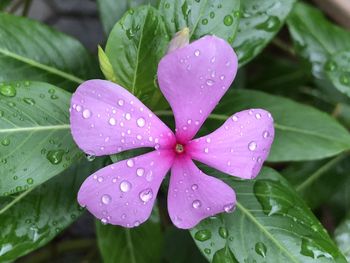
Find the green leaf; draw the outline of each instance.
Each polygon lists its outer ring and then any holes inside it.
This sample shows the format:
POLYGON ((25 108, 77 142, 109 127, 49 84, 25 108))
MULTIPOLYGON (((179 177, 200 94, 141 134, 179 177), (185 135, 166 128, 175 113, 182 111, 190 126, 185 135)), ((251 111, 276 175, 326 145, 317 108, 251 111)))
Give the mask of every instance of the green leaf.
POLYGON ((269 168, 264 168, 256 180, 239 180, 212 171, 208 174, 215 174, 235 189, 237 196, 237 203, 236 210, 229 214, 225 213, 205 220, 190 231, 197 245, 210 262, 291 262, 297 263, 320 262, 337 262, 346 263, 345 259, 314 215, 288 183, 276 172, 269 168))
MULTIPOLYGON (((325 69, 326 75, 332 82, 335 87, 340 91, 350 97, 350 66, 349 68, 350 62, 350 47, 348 47, 348 51, 345 51, 334 54, 331 58, 327 61, 325 69)), ((348 34, 350 35, 350 31, 348 34)), ((349 39, 350 41, 350 36, 349 39)))
POLYGON ((78 41, 40 23, 25 18, 2 13, 0 17, 0 81, 21 80, 37 80, 52 83, 68 90, 74 90, 77 85, 87 79, 96 77, 97 65, 92 59, 84 47, 78 41))
POLYGON ((269 0, 265 1, 255 0, 243 0, 241 6, 242 12, 236 39, 234 41, 233 46, 238 55, 240 67, 241 66, 247 63, 260 53, 263 49, 273 38, 283 25, 293 6, 296 0, 269 0))
POLYGON ((111 225, 104 225, 100 222, 96 222, 96 230, 99 248, 104 262, 107 263, 147 263, 151 262, 154 263, 160 262, 161 252, 163 241, 163 237, 161 231, 161 227, 158 216, 157 214, 153 213, 147 222, 138 227, 130 229, 111 225))
POLYGON ((341 187, 346 181, 347 177, 347 173, 350 169, 350 157, 348 153, 345 153, 334 158, 312 162, 300 162, 293 164, 283 171, 283 174, 302 196, 305 202, 312 208, 316 208, 323 204, 328 203, 331 197, 337 193, 341 192, 341 187))
POLYGON ((116 83, 117 79, 114 73, 113 68, 107 56, 104 52, 102 48, 99 45, 98 47, 98 56, 99 60, 100 68, 106 79, 111 81, 116 83))
POLYGON ((343 65, 347 65, 348 61, 342 61, 344 55, 347 60, 349 55, 340 52, 345 51, 350 52, 349 44, 350 40, 350 32, 343 29, 329 22, 322 13, 318 9, 314 8, 309 5, 299 2, 295 7, 288 20, 287 19, 288 26, 296 48, 297 53, 307 60, 312 64, 312 74, 318 79, 331 81, 336 88, 349 95, 349 84, 339 83, 340 81, 338 74, 342 74, 341 71, 344 71, 343 65), (325 76, 325 70, 329 72, 325 76), (339 63, 339 67, 337 67, 337 63, 339 63))
POLYGON ((97 0, 100 16, 105 33, 108 35, 117 21, 119 20, 128 9, 137 7, 139 5, 151 3, 150 4, 156 5, 157 0, 97 0))
MULTIPOLYGON (((28 190, 16 196, 7 197, 7 202, 0 207, 0 262, 11 261, 32 251, 46 244, 61 232, 79 217, 83 210, 76 201, 77 192, 81 184, 86 177, 102 166, 103 158, 90 163, 85 161, 67 170, 60 175, 40 186, 28 190)), ((0 200, 4 199, 3 196, 0 200)))
POLYGON ((231 43, 233 42, 239 22, 240 8, 240 0, 223 1, 209 0, 200 1, 196 0, 177 0, 173 1, 161 0, 159 5, 159 9, 163 14, 168 34, 172 37, 179 31, 186 27, 190 28, 190 35, 193 40, 198 39, 204 35, 213 34, 226 40, 231 43))
POLYGON ((334 119, 327 114, 309 106, 301 104, 285 98, 271 95, 261 92, 249 90, 230 90, 218 105, 215 111, 209 118, 207 125, 216 127, 223 122, 234 113, 249 108, 262 108, 271 112, 275 122, 275 138, 268 161, 288 161, 311 160, 319 159, 332 156, 340 153, 350 148, 350 133, 334 119))
POLYGON ((347 259, 349 263, 350 259, 350 213, 345 220, 340 224, 335 231, 335 240, 338 246, 345 256, 347 259))
POLYGON ((50 178, 61 172, 82 156, 82 154, 76 146, 71 136, 69 120, 69 111, 71 94, 61 89, 46 83, 23 81, 25 82, 12 82, 0 83, 0 161, 1 165, 0 188, 0 196, 22 191, 44 182, 50 178))
POLYGON ((134 10, 130 10, 114 27, 108 39, 105 52, 113 68, 117 83, 127 89, 141 100, 150 108, 159 107, 158 103, 162 95, 156 83, 156 75, 158 63, 161 58, 164 54, 167 48, 168 41, 163 21, 157 10, 149 6, 143 6, 134 10))
POLYGON ((9 4, 10 2, 11 4, 11 0, 1 0, 0 3, 0 11, 5 9, 9 4))

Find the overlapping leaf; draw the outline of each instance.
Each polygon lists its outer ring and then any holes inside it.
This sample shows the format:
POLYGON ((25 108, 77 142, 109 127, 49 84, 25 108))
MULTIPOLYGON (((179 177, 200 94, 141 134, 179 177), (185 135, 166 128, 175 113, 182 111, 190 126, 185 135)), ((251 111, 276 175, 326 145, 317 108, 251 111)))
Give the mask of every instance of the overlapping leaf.
POLYGON ((1 224, 0 239, 0 262, 5 262, 12 261, 46 244, 79 217, 83 210, 76 201, 77 192, 84 179, 102 165, 103 159, 99 159, 91 163, 84 161, 79 164, 67 170, 55 178, 38 187, 29 189, 18 195, 5 198, 0 198, 0 206, 0 220, 1 224))
POLYGON ((8 82, 0 83, 0 169, 1 173, 0 180, 0 196, 22 191, 42 183, 61 172, 79 159, 82 155, 71 137, 69 121, 69 109, 70 93, 49 84, 37 82, 24 81, 22 82, 8 82))
POLYGON ((35 80, 42 81, 57 85, 68 90, 73 90, 85 79, 96 77, 97 65, 82 45, 78 41, 40 23, 24 18, 7 14, 0 13, 0 81, 21 80, 35 80))
POLYGON ((344 254, 348 261, 349 263, 350 259, 350 213, 347 217, 336 230, 335 233, 335 240, 340 249, 344 254))
POLYGON ((208 260, 215 263, 222 262, 292 262, 297 263, 320 262, 337 262, 346 263, 346 260, 316 218, 302 200, 285 180, 276 172, 269 168, 264 168, 256 180, 244 181, 221 175, 219 177, 235 189, 237 196, 237 208, 233 213, 220 215, 203 221, 193 229, 191 233, 196 243, 208 260))

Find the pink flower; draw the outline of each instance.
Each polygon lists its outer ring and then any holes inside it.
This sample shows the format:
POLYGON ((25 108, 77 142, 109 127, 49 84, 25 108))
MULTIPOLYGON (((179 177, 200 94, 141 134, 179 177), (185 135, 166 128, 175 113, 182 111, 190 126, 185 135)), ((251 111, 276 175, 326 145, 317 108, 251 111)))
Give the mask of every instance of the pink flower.
POLYGON ((80 85, 71 100, 71 130, 75 141, 84 152, 98 156, 112 154, 131 149, 142 147, 151 147, 156 149, 152 152, 107 166, 88 177, 81 187, 78 196, 79 203, 84 206, 96 217, 105 223, 127 227, 134 227, 146 221, 150 215, 159 187, 167 172, 171 169, 171 175, 168 196, 168 209, 171 220, 177 227, 186 229, 191 228, 205 218, 223 212, 232 212, 235 206, 236 199, 234 190, 220 180, 205 174, 196 167, 193 160, 199 161, 230 175, 246 179, 250 179, 256 177, 269 153, 274 136, 273 119, 267 111, 260 109, 252 109, 240 112, 227 119, 223 125, 211 134, 197 139, 193 139, 203 123, 232 83, 237 71, 237 57, 229 44, 214 36, 206 36, 196 41, 169 53, 160 62, 158 68, 158 79, 161 90, 173 110, 177 129, 175 135, 162 121, 134 96, 122 87, 104 80, 89 80, 80 85))

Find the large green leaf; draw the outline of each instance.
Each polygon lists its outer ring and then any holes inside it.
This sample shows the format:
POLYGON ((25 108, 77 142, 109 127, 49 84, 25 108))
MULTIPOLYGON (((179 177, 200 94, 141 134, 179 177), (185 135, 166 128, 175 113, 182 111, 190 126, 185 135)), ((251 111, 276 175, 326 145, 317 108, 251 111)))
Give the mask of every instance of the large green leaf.
POLYGON ((292 37, 296 47, 296 51, 304 58, 308 60, 312 65, 312 71, 314 76, 319 79, 329 79, 336 88, 350 96, 349 87, 350 77, 348 73, 344 74, 340 71, 348 70, 348 67, 344 69, 344 64, 348 63, 348 54, 339 52, 345 51, 350 52, 349 41, 350 43, 350 32, 343 29, 329 22, 319 10, 303 3, 297 3, 288 20, 288 26, 292 37), (328 72, 325 76, 325 70, 328 72), (348 77, 348 81, 344 80, 348 77))
POLYGON ((218 105, 214 113, 210 118, 213 122, 209 120, 208 125, 212 123, 216 126, 224 121, 235 112, 249 108, 262 108, 271 112, 275 122, 275 138, 269 158, 270 161, 285 161, 310 160, 323 158, 335 155, 350 148, 350 133, 334 119, 325 113, 306 105, 301 104, 285 98, 271 95, 261 92, 249 90, 231 90, 218 105))
POLYGON ((19 80, 37 80, 51 83, 60 86, 65 89, 72 90, 85 79, 96 77, 96 64, 84 48, 78 41, 44 25, 26 18, 0 13, 0 81, 19 80))
POLYGON ((242 13, 238 29, 238 33, 233 45, 238 56, 240 65, 244 65, 251 60, 262 51, 264 47, 268 44, 283 25, 296 0, 267 0, 263 1, 259 0, 243 0, 241 5, 242 13))
POLYGON ((116 82, 128 90, 144 102, 148 106, 152 108, 159 107, 158 103, 162 96, 158 87, 155 81, 158 63, 161 58, 164 54, 167 48, 168 40, 162 19, 157 10, 150 6, 143 6, 134 10, 130 9, 114 27, 108 39, 106 47, 106 54, 113 69, 116 80, 116 82))
POLYGON ((138 5, 151 3, 150 4, 156 5, 157 0, 97 0, 97 2, 99 9, 100 17, 105 33, 108 35, 116 22, 120 19, 127 10, 133 8, 137 7, 138 5))
POLYGON ((77 219, 83 210, 76 201, 77 192, 81 184, 86 177, 102 166, 103 158, 90 163, 85 161, 67 170, 60 175, 40 186, 28 190, 16 196, 11 196, 7 198, 7 202, 0 207, 0 262, 4 262, 11 261, 32 251, 44 245, 50 241, 64 229, 77 219))
POLYGON ((166 26, 169 36, 173 37, 175 33, 186 27, 190 28, 190 34, 192 39, 198 39, 203 36, 209 34, 215 34, 215 35, 225 39, 229 42, 232 43, 234 39, 239 22, 240 10, 240 0, 221 1, 211 0, 205 0, 201 1, 195 0, 176 0, 172 1, 164 0, 160 0, 159 9, 163 14, 166 26))
POLYGON ((148 263, 150 262, 155 263, 160 262, 162 252, 163 236, 161 232, 161 227, 158 215, 155 209, 150 219, 139 227, 130 229, 111 225, 104 225, 100 222, 96 222, 96 230, 98 241, 98 243, 102 257, 105 263, 148 263))
POLYGON ((75 144, 71 136, 69 121, 69 109, 70 93, 49 84, 37 82, 23 81, 25 82, 14 82, 0 83, 0 192, 0 196, 10 194, 21 191, 42 183, 65 169, 80 157, 81 153, 75 144))
POLYGON ((349 262, 350 262, 350 214, 349 214, 346 219, 342 222, 340 226, 338 226, 335 232, 335 240, 340 249, 343 253, 349 262))
POLYGON ((283 171, 283 174, 302 196, 304 200, 311 208, 315 208, 329 201, 331 197, 343 190, 348 191, 341 187, 346 181, 350 174, 350 157, 349 153, 345 153, 330 159, 311 162, 299 162, 289 166, 288 168, 283 171))
POLYGON ((237 180, 227 176, 218 176, 235 189, 237 196, 237 203, 236 210, 229 214, 224 214, 204 220, 190 231, 196 243, 210 261, 215 263, 224 262, 292 262, 297 263, 319 262, 337 262, 346 263, 345 259, 314 215, 288 183, 276 172, 269 168, 264 168, 256 180, 237 180))

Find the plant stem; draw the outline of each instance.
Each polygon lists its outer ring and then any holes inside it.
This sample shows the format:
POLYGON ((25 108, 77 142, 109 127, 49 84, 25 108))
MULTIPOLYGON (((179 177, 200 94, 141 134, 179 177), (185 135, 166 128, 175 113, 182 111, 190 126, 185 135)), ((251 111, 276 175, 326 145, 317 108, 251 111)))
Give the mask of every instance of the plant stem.
POLYGON ((22 12, 22 16, 27 16, 27 15, 29 11, 31 6, 32 0, 25 0, 24 5, 22 12))

